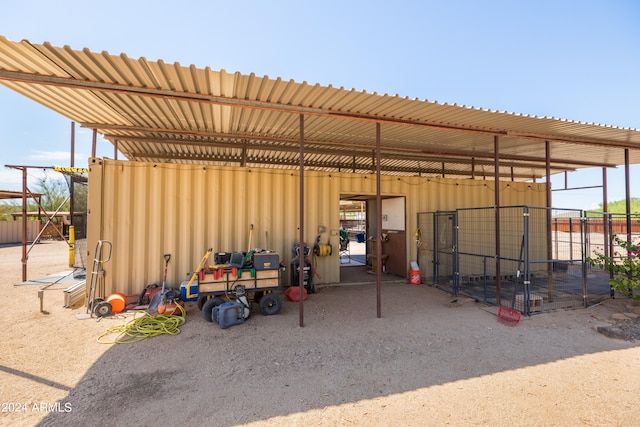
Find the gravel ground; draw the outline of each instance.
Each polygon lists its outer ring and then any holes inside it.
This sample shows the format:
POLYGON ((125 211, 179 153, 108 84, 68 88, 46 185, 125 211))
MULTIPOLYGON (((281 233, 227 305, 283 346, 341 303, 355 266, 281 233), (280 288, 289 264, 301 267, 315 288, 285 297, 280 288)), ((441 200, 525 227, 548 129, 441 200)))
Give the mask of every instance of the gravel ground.
MULTIPOLYGON (((186 322, 178 335, 163 335, 132 344, 99 344, 96 339, 109 328, 132 320, 130 313, 98 320, 76 318, 85 308, 62 308, 64 285, 47 286, 40 311, 37 285, 14 286, 21 280, 20 246, 0 248, 0 263, 7 306, 1 312, 3 349, 0 355, 0 394, 4 409, 0 415, 0 425, 24 426, 153 425, 159 424, 277 426, 287 425, 352 426, 493 425, 583 425, 614 426, 635 425, 640 416, 637 400, 640 359, 638 341, 615 339, 598 332, 596 328, 636 324, 636 320, 616 321, 611 316, 637 308, 628 300, 609 300, 592 308, 540 314, 524 319, 516 326, 506 326, 498 322, 495 309, 467 299, 454 300, 449 294, 431 287, 384 283, 382 290, 382 317, 377 319, 375 285, 326 287, 309 296, 304 305, 304 327, 299 326, 299 303, 284 302, 281 314, 263 317, 256 308, 247 322, 224 330, 204 320, 195 304, 188 302, 186 322)), ((63 242, 37 244, 29 258, 29 278, 64 271, 68 253, 63 242)))

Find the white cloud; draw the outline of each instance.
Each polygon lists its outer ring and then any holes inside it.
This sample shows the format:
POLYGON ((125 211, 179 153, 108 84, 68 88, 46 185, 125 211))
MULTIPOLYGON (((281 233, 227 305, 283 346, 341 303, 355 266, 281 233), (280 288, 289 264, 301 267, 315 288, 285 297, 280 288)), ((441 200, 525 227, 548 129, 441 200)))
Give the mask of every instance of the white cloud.
POLYGON ((17 191, 21 191, 22 187, 22 174, 20 170, 9 168, 2 168, 0 171, 0 190, 17 191))
POLYGON ((70 160, 70 153, 63 151, 46 151, 34 150, 29 154, 28 158, 33 161, 45 161, 49 163, 45 164, 42 164, 42 166, 54 166, 58 163, 64 163, 64 165, 68 164, 70 160))

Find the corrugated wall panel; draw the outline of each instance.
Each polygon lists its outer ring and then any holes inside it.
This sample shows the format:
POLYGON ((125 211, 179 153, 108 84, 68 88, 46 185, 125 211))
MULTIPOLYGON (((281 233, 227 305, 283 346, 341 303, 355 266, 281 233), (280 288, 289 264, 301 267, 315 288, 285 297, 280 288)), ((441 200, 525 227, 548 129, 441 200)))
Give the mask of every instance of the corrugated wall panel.
MULTIPOLYGON (((21 243, 22 239, 23 227, 22 220, 17 221, 0 221, 0 244, 17 243, 21 243)), ((27 221, 27 241, 31 242, 35 239, 39 232, 41 223, 36 221, 27 221)))
MULTIPOLYGON (((293 255, 291 249, 299 234, 299 172, 276 169, 205 167, 192 165, 158 164, 92 159, 89 177, 89 220, 87 269, 91 268, 96 240, 103 239, 113 243, 113 258, 104 267, 107 293, 118 291, 134 296, 145 286, 152 283, 161 284, 164 264, 163 253, 172 254, 166 284, 177 287, 196 268, 208 248, 218 251, 245 251, 250 248, 270 249, 280 254, 288 269, 283 276, 284 285, 289 281, 288 265, 293 255)), ((339 202, 341 195, 352 194, 376 196, 376 176, 306 171, 305 176, 305 241, 312 247, 322 225, 327 231, 319 235, 321 244, 332 243, 333 256, 318 258, 316 284, 339 282, 339 202)), ((414 235, 417 213, 477 206, 494 206, 493 181, 452 180, 417 177, 396 177, 382 176, 381 183, 383 196, 406 196, 407 244, 407 262, 416 259, 414 235)), ((518 205, 543 206, 545 199, 544 184, 502 182, 501 187, 501 205, 518 205)))

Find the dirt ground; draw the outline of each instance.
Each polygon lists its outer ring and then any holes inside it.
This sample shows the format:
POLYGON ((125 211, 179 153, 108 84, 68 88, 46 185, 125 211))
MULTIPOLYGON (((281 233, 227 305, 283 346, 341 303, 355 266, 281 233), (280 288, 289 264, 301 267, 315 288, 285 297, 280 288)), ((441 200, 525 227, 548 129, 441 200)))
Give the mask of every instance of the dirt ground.
MULTIPOLYGON (((633 310, 629 300, 609 300, 592 308, 541 314, 525 318, 516 326, 506 326, 498 322, 495 309, 462 297, 455 301, 451 295, 432 287, 393 283, 382 287, 382 317, 377 319, 375 285, 325 287, 304 301, 304 327, 299 326, 299 304, 286 301, 280 315, 262 317, 257 308, 245 323, 224 330, 204 320, 194 303, 187 304, 187 317, 179 335, 163 335, 132 344, 100 344, 96 339, 110 327, 128 322, 132 315, 119 315, 99 320, 76 318, 85 308, 63 308, 65 284, 52 285, 43 290, 43 313, 37 293, 46 285, 21 285, 21 246, 0 247, 0 266, 4 305, 0 312, 2 349, 0 353, 0 425, 23 426, 156 425, 265 426, 410 426, 437 425, 487 426, 498 425, 529 426, 636 426, 640 417, 640 348, 638 342, 608 338, 594 328, 613 324, 612 315, 633 310)), ((28 278, 32 279, 67 270, 68 252, 63 241, 37 244, 29 255, 28 278)))

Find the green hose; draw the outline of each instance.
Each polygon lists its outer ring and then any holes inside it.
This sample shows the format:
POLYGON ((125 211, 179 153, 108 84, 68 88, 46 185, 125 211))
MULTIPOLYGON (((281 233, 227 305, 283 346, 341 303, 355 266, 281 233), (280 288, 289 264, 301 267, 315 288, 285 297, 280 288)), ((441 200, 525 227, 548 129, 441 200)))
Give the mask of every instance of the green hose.
POLYGON ((167 334, 172 335, 176 335, 180 333, 179 327, 185 323, 185 310, 181 305, 177 304, 181 311, 181 315, 152 315, 145 311, 138 312, 134 315, 133 319, 125 324, 108 328, 106 332, 97 338, 98 343, 107 344, 126 344, 135 343, 151 337, 167 334), (118 334, 113 340, 107 341, 105 337, 114 334, 118 334), (143 313, 142 316, 137 316, 138 313, 143 313))

